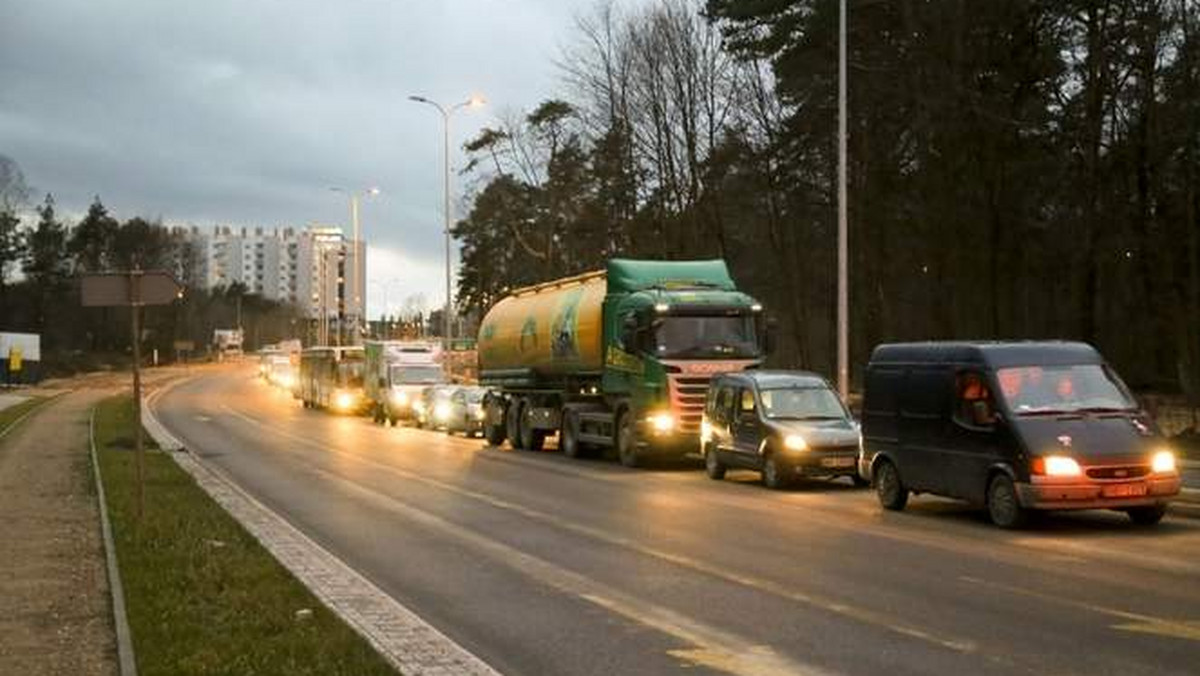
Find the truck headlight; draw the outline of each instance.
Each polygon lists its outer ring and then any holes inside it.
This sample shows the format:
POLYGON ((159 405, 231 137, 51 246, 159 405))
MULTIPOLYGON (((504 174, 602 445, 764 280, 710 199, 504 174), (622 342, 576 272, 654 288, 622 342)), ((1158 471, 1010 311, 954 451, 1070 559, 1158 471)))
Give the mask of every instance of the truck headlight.
POLYGON ((348 410, 353 407, 355 398, 352 393, 344 391, 340 391, 336 393, 335 392, 334 403, 335 408, 342 410, 348 410))
POLYGON ((702 442, 707 443, 711 441, 712 437, 712 428, 707 418, 706 417, 701 419, 701 429, 700 434, 702 442))
POLYGON ((803 451, 807 449, 808 445, 805 439, 801 435, 793 434, 791 435, 787 435, 784 439, 784 445, 786 449, 794 451, 803 451))
POLYGON ((447 420, 450 416, 451 412, 451 408, 449 404, 444 402, 440 402, 435 405, 434 410, 434 416, 439 420, 447 420))
POLYGON ((651 415, 649 420, 654 431, 660 433, 666 433, 671 431, 675 425, 675 418, 669 413, 664 412, 651 415))
POLYGON ((1174 454, 1168 450, 1160 450, 1153 455, 1151 463, 1151 468, 1154 473, 1172 473, 1176 471, 1176 459, 1174 454))
POLYGON ((1058 455, 1052 455, 1033 459, 1033 473, 1053 477, 1073 477, 1082 475, 1082 469, 1076 460, 1070 457, 1058 455))
POLYGON ((402 391, 392 393, 391 401, 393 405, 399 408, 407 407, 409 403, 409 399, 408 394, 402 391))

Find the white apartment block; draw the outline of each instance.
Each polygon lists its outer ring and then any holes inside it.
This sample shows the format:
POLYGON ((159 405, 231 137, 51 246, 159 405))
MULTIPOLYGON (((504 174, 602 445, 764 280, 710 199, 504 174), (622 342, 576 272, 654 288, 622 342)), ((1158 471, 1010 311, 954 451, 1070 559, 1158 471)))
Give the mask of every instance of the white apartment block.
POLYGON ((361 316, 366 284, 365 243, 359 241, 355 247, 337 227, 313 226, 302 229, 216 226, 209 232, 193 226, 186 230, 186 237, 193 246, 195 266, 194 282, 210 288, 240 283, 251 292, 272 300, 297 304, 312 318, 345 316, 350 321, 361 316), (355 249, 357 249, 359 275, 353 274, 355 249))

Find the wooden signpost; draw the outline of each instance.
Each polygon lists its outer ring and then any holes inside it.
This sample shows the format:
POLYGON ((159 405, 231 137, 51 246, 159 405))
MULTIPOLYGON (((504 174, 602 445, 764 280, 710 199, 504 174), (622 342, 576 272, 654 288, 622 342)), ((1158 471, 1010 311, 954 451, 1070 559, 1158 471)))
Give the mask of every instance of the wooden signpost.
POLYGON ((137 518, 141 520, 144 510, 144 445, 141 421, 140 326, 140 308, 147 305, 166 305, 182 297, 184 287, 165 271, 151 271, 134 270, 127 272, 85 274, 81 280, 81 298, 83 307, 127 306, 131 308, 132 356, 136 472, 137 484, 137 518))

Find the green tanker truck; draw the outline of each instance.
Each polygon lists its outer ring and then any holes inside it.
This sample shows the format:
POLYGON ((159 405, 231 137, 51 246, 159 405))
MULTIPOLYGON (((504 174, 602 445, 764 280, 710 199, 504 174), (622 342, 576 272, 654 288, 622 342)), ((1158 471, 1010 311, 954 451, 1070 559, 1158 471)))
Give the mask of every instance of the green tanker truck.
POLYGON ((713 374, 755 367, 762 360, 765 329, 761 304, 737 289, 723 261, 649 261, 614 259, 603 270, 518 289, 496 303, 481 321, 478 344, 480 382, 494 391, 486 400, 486 435, 494 446, 509 440, 514 448, 539 450, 548 435, 559 433, 559 448, 571 458, 608 447, 626 466, 637 466, 652 456, 680 456, 697 451, 708 382, 713 374))

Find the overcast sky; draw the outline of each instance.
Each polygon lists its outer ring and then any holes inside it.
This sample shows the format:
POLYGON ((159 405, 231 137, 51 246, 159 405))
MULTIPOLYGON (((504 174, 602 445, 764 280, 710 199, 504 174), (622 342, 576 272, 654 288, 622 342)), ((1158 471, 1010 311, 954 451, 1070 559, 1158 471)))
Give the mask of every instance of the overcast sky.
POLYGON ((13 0, 5 4, 0 26, 0 152, 17 161, 39 198, 50 190, 68 217, 80 214, 96 193, 120 219, 143 214, 174 224, 268 226, 347 222, 347 199, 327 188, 381 186, 383 194, 363 205, 361 219, 369 245, 368 276, 372 316, 382 310, 385 283, 390 306, 398 308, 403 297, 422 292, 432 306, 442 301, 440 119, 435 110, 406 100, 411 93, 453 103, 478 92, 490 101, 484 109, 460 111, 454 118, 454 148, 506 110, 524 110, 560 89, 554 61, 573 34, 573 16, 591 10, 596 0, 119 0, 13 0))

